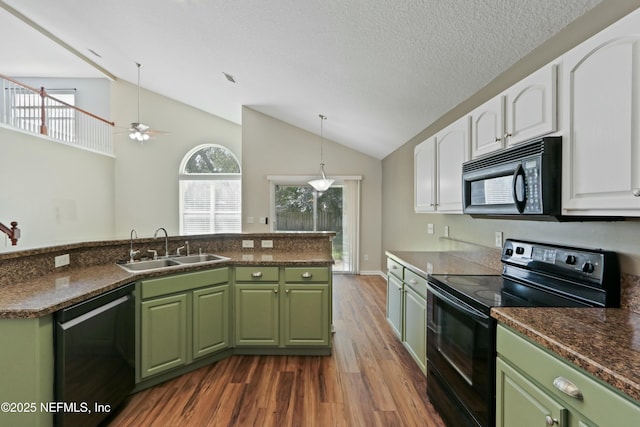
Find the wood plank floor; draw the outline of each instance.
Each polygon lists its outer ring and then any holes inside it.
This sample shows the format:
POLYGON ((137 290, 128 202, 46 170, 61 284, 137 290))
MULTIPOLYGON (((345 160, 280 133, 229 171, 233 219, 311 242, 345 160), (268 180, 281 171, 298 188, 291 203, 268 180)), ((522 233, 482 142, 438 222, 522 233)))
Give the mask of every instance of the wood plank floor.
POLYGON ((379 276, 334 275, 334 320, 333 351, 331 356, 321 357, 279 356, 234 356, 129 397, 123 406, 108 422, 107 426, 275 426, 368 426, 425 426, 443 427, 443 423, 427 399, 425 377, 392 332, 385 318, 386 282, 379 276))

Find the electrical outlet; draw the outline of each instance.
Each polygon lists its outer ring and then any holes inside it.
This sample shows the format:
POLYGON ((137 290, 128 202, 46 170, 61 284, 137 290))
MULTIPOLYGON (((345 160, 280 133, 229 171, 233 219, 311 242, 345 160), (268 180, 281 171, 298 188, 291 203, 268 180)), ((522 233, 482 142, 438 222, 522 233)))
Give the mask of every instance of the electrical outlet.
POLYGON ((261 240, 261 247, 264 248, 273 248, 273 240, 261 240))
POLYGON ((247 223, 249 224, 253 224, 254 222, 254 217, 250 216, 248 217, 247 218, 247 223))
POLYGON ((242 247, 245 248, 254 248, 254 241, 252 240, 242 240, 242 247))
POLYGON ((444 226, 444 237, 449 237, 449 226, 444 226))
POLYGON ((434 234, 434 224, 428 224, 427 230, 428 234, 434 234))
POLYGON ((500 231, 496 231, 495 234, 495 241, 494 243, 496 247, 502 248, 503 244, 503 233, 500 231))
POLYGON ((70 264, 70 259, 69 254, 65 254, 63 255, 57 256, 54 258, 54 262, 55 268, 65 266, 70 264))
POLYGON ((369 260, 369 256, 368 254, 364 254, 363 259, 364 257, 364 261, 368 261, 369 260))

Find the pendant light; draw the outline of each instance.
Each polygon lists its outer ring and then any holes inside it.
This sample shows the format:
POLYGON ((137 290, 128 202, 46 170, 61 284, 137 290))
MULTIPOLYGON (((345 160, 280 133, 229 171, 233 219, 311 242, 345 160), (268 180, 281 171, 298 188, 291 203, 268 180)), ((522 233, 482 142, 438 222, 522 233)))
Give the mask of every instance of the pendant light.
POLYGON ((320 122, 320 166, 321 178, 319 179, 312 180, 308 182, 317 192, 321 193, 327 190, 332 184, 335 181, 331 179, 327 179, 324 171, 323 154, 323 123, 325 119, 326 121, 326 116, 319 114, 320 122))

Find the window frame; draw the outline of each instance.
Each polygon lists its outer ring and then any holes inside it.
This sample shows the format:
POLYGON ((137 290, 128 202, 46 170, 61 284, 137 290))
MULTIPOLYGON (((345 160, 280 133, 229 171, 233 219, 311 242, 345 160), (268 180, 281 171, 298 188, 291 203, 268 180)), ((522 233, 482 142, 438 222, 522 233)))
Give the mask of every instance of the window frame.
MULTIPOLYGON (((179 230, 182 235, 212 234, 230 232, 241 232, 242 226, 242 172, 241 165, 233 151, 223 145, 212 143, 207 143, 196 146, 186 153, 181 162, 179 170, 179 230), (211 222, 209 231, 201 233, 185 232, 185 197, 183 181, 201 181, 220 182, 239 181, 237 200, 239 208, 237 212, 237 229, 219 232, 211 231, 211 225, 215 226, 215 221, 211 222), (235 161, 240 172, 236 173, 190 173, 186 171, 187 164, 192 157, 205 148, 211 148, 222 149, 231 155, 235 161)), ((216 215, 215 209, 210 209, 209 214, 210 218, 216 215)))

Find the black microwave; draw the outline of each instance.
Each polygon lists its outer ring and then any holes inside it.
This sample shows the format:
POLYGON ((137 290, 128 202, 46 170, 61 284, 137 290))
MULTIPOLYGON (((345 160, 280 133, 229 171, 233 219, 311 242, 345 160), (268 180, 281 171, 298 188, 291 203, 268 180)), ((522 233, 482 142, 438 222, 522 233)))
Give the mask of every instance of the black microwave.
POLYGON ((463 212, 472 216, 515 217, 533 217, 538 219, 558 217, 561 213, 562 143, 561 137, 545 137, 491 153, 463 163, 462 170, 463 200, 463 212))

